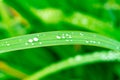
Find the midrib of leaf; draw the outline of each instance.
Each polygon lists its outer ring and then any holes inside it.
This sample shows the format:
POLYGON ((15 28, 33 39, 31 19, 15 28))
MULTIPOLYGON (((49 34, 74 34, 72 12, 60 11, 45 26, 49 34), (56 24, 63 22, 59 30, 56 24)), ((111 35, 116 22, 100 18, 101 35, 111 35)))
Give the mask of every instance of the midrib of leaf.
POLYGON ((120 42, 117 41, 103 36, 93 33, 88 32, 76 31, 54 31, 50 32, 47 32, 32 34, 11 38, 0 40, 0 53, 3 53, 11 51, 26 49, 30 48, 41 47, 49 46, 60 45, 75 45, 73 44, 88 45, 97 46, 106 48, 118 51, 120 51, 120 42), (32 42, 30 41, 31 39, 32 41, 32 42))

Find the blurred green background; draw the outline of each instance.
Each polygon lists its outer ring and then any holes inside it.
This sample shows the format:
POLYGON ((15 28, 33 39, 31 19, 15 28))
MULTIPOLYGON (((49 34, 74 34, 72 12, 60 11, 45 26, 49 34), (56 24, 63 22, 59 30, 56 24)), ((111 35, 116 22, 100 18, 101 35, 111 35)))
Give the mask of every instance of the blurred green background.
MULTIPOLYGON (((29 34, 41 32, 67 30, 72 30, 83 31, 94 32, 111 38, 115 39, 119 41, 120 39, 119 34, 120 36, 120 0, 0 0, 0 38, 1 40, 6 38, 29 34), (76 13, 80 14, 80 18, 79 15, 75 18, 73 15, 76 13), (76 19, 80 19, 80 22, 77 23, 76 19), (87 23, 89 20, 89 24, 87 23)), ((38 48, 23 50, 16 51, 3 54, 0 54, 0 80, 20 80, 26 76, 27 75, 31 75, 37 71, 51 64, 74 56, 78 54, 82 55, 84 54, 91 53, 97 51, 106 51, 108 50, 103 48, 90 46, 76 45, 67 45, 65 46, 54 46, 48 47, 38 48), (14 73, 14 69, 19 71, 26 75, 21 76, 18 74, 19 75, 12 75, 12 71, 14 73), (19 76, 20 76, 20 78, 17 77, 19 76)), ((69 69, 63 70, 61 71, 43 78, 43 80, 120 80, 120 63, 116 62, 100 62, 102 63, 91 64, 79 66, 69 69)))

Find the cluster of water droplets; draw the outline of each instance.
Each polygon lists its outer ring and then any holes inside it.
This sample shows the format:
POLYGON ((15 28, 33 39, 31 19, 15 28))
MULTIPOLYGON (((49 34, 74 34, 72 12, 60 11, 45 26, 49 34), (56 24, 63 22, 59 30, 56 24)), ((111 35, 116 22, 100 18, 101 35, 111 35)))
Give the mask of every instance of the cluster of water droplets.
POLYGON ((72 64, 73 65, 77 63, 81 62, 82 58, 82 56, 78 55, 74 56, 76 57, 70 58, 68 59, 68 63, 72 64))
POLYGON ((68 59, 68 63, 74 65, 72 66, 79 64, 85 60, 88 61, 86 63, 88 63, 89 60, 91 63, 91 61, 94 62, 99 60, 102 61, 100 60, 105 61, 117 61, 115 60, 120 61, 120 52, 116 52, 110 51, 107 52, 96 52, 92 54, 88 55, 83 55, 85 56, 78 55, 74 57, 72 57, 68 59))
POLYGON ((97 44, 96 43, 98 44, 102 43, 100 41, 88 40, 84 41, 87 43, 97 44))
POLYGON ((11 46, 9 45, 11 44, 6 41, 4 42, 0 45, 0 47, 3 47, 8 46, 6 47, 11 46))
POLYGON ((61 39, 67 41, 72 41, 72 35, 68 34, 63 34, 61 35, 57 35, 56 37, 57 39, 61 39))
POLYGON ((28 41, 24 44, 27 45, 29 44, 34 45, 37 41, 37 43, 41 44, 43 43, 39 41, 39 38, 35 37, 33 38, 28 39, 28 41))
POLYGON ((116 60, 120 61, 120 53, 116 52, 109 51, 107 54, 102 54, 100 55, 101 59, 105 60, 105 61, 109 60, 107 61, 112 60, 116 60))
MULTIPOLYGON (((85 40, 86 38, 85 43, 90 44, 100 44, 102 42, 93 40, 88 40, 86 37, 85 40)), ((81 31, 80 36, 84 36, 84 32, 83 34, 81 31)), ((93 35, 93 38, 97 36, 93 35)))
POLYGON ((104 61, 113 61, 117 60, 120 61, 120 52, 117 52, 109 51, 107 52, 100 52, 102 53, 97 52, 93 54, 94 58, 97 58, 104 61))
POLYGON ((6 41, 4 45, 9 46, 11 45, 6 41))
MULTIPOLYGON (((110 61, 119 60, 120 62, 120 53, 118 52, 109 51, 107 52, 94 52, 93 54, 83 55, 85 56, 81 55, 77 55, 74 57, 69 58, 69 59, 57 64, 53 64, 44 70, 45 71, 47 71, 47 73, 51 73, 50 72, 62 69, 66 67, 79 65, 80 64, 86 64, 90 62, 95 62, 99 60, 102 61, 110 61)), ((62 37, 57 37, 60 38, 62 37)))

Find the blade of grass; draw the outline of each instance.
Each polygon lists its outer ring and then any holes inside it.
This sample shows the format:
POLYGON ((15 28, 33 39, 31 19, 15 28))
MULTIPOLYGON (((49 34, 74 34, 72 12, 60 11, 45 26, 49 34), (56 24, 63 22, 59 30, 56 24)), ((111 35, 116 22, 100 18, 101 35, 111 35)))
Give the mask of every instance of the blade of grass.
MULTIPOLYGON (((36 15, 32 12, 30 8, 32 7, 25 2, 27 1, 23 1, 19 0, 15 1, 3 0, 2 2, 8 5, 13 8, 17 11, 19 12, 17 13, 21 13, 19 14, 25 18, 23 19, 26 19, 30 24, 32 29, 37 30, 37 29, 32 26, 38 26, 39 25, 44 26, 43 22, 36 16, 38 15, 36 15), (27 15, 26 16, 26 14, 27 14, 27 15), (30 16, 31 16, 31 17, 30 18, 30 16)), ((41 31, 39 30, 44 31, 46 30, 43 26, 42 29, 38 30, 41 31)))
POLYGON ((35 15, 36 14, 43 22, 48 23, 54 23, 54 24, 58 22, 65 21, 63 22, 68 23, 74 25, 79 27, 77 28, 82 28, 92 31, 97 32, 104 35, 114 38, 118 40, 120 40, 119 33, 119 31, 115 29, 113 25, 109 22, 104 22, 96 18, 89 15, 84 14, 79 12, 75 12, 75 10, 70 16, 66 16, 63 12, 62 10, 52 8, 48 8, 39 10, 34 8, 31 8, 31 9, 35 15), (51 14, 48 14, 49 13, 51 14), (117 36, 114 36, 115 35, 117 36))
POLYGON ((120 61, 120 53, 118 52, 109 51, 107 52, 103 51, 105 52, 96 52, 92 54, 82 55, 84 56, 78 55, 74 57, 72 57, 63 61, 56 63, 53 64, 39 71, 32 75, 27 78, 23 79, 24 80, 38 80, 39 78, 39 80, 43 78, 43 77, 47 77, 46 76, 59 71, 67 68, 73 67, 78 65, 82 65, 92 63, 99 62, 103 61, 101 62, 108 61, 116 61, 114 60, 120 61))
POLYGON ((85 28, 92 31, 97 32, 101 34, 103 34, 110 37, 120 40, 120 37, 117 35, 119 35, 119 31, 115 29, 114 30, 114 26, 108 22, 106 22, 100 21, 100 20, 95 18, 88 15, 84 15, 84 14, 77 12, 73 12, 75 13, 71 16, 66 18, 65 21, 74 25, 78 25, 77 26, 85 28), (117 36, 114 36, 115 35, 117 36))
POLYGON ((47 32, 32 34, 16 37, 0 40, 0 53, 4 53, 6 52, 18 50, 30 48, 41 47, 49 46, 60 45, 71 45, 75 44, 88 45, 97 46, 106 48, 118 51, 120 51, 120 42, 117 41, 103 36, 93 33, 88 32, 74 31, 55 31, 51 32, 47 32))
POLYGON ((10 75, 20 79, 22 79, 26 77, 28 77, 28 75, 22 72, 11 67, 4 62, 0 61, 0 70, 5 72, 10 75))

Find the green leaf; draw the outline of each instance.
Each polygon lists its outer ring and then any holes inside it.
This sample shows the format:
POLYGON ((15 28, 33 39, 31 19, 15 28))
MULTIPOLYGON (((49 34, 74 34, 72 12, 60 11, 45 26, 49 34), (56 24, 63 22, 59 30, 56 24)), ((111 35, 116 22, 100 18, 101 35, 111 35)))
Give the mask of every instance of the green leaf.
POLYGON ((99 62, 103 61, 101 62, 108 61, 116 61, 114 60, 119 61, 120 61, 120 53, 119 52, 109 51, 107 52, 103 51, 101 52, 94 52, 93 54, 89 54, 81 56, 82 55, 77 55, 74 57, 72 57, 57 63, 55 63, 41 70, 26 78, 23 80, 38 80, 39 79, 40 80, 45 77, 51 74, 62 70, 67 68, 74 67, 78 65, 82 65, 92 63, 99 62))
POLYGON ((49 46, 62 45, 72 45, 76 44, 87 45, 97 46, 106 48, 118 51, 120 51, 120 42, 117 41, 103 36, 93 33, 88 32, 76 31, 55 31, 51 32, 47 32, 32 34, 16 37, 12 38, 4 39, 0 41, 0 53, 2 53, 12 51, 24 49, 30 48, 41 47, 49 46))

